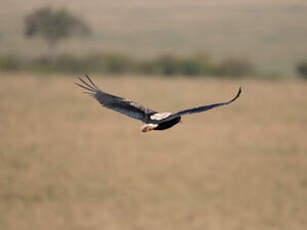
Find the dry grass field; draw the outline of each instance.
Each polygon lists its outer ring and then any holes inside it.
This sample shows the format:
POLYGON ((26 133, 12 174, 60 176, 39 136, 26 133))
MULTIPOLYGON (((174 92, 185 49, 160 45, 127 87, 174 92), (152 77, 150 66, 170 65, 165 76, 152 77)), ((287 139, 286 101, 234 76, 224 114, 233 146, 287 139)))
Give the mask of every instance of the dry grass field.
POLYGON ((167 131, 144 134, 140 132, 141 123, 100 107, 94 100, 84 95, 73 83, 75 77, 1 73, 0 86, 0 229, 13 230, 59 229, 72 230, 98 229, 111 230, 134 229, 158 230, 183 229, 216 230, 220 229, 283 230, 305 230, 307 225, 307 144, 306 140, 307 116, 307 84, 302 82, 261 82, 249 80, 230 81, 226 80, 176 78, 176 79, 94 76, 97 84, 110 92, 132 98, 154 109, 165 111, 174 111, 191 106, 222 101, 233 96, 239 85, 243 85, 243 94, 235 104, 202 114, 184 117, 183 123, 167 131))
POLYGON ((96 52, 121 52, 136 56, 150 56, 162 53, 193 53, 202 51, 209 52, 213 57, 218 59, 226 57, 246 57, 256 64, 259 70, 277 72, 284 75, 294 72, 295 66, 301 60, 306 58, 307 46, 306 40, 307 34, 307 2, 300 0, 200 0, 186 0, 166 1, 160 0, 150 1, 136 0, 124 1, 94 0, 90 1, 76 0, 28 0, 26 5, 20 0, 1 0, 0 19, 0 53, 8 53, 23 56, 47 54, 46 44, 40 39, 27 39, 23 37, 24 17, 38 8, 48 6, 59 8, 65 7, 74 14, 84 19, 93 28, 93 36, 83 39, 72 39, 67 42, 61 42, 58 52, 71 52, 75 54, 82 54, 96 52))

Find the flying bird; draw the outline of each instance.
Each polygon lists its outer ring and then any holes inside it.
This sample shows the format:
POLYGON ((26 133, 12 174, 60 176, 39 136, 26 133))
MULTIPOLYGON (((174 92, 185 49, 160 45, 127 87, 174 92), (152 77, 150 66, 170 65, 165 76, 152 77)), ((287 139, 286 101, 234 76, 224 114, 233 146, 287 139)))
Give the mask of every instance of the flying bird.
POLYGON ((234 101, 240 96, 241 92, 241 86, 239 89, 235 97, 228 101, 219 103, 206 105, 189 109, 183 110, 175 113, 165 112, 157 112, 146 107, 138 103, 131 100, 116 96, 105 92, 98 88, 91 78, 85 74, 86 80, 79 78, 80 82, 75 82, 75 84, 87 91, 83 92, 95 98, 102 106, 141 121, 145 123, 141 128, 142 132, 148 132, 154 130, 164 130, 172 127, 180 122, 183 115, 192 114, 206 111, 212 109, 216 107, 227 105, 234 101))

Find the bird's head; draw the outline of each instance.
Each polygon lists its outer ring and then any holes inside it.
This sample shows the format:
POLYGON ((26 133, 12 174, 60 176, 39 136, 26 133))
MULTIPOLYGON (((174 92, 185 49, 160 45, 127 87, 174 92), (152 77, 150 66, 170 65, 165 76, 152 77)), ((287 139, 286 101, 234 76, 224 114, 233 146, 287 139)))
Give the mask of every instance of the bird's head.
POLYGON ((147 132, 151 131, 159 125, 156 124, 146 124, 142 126, 141 129, 142 132, 147 132))

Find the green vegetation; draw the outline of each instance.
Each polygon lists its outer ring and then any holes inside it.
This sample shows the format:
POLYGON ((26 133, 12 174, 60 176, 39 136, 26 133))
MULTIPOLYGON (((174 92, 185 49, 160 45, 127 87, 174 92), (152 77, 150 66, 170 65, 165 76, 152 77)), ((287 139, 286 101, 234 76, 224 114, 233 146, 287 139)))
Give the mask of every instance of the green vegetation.
POLYGON ((293 76, 297 63, 301 60, 307 58, 306 31, 307 11, 307 2, 298 0, 291 1, 279 0, 257 0, 245 1, 241 0, 219 1, 189 1, 185 0, 175 1, 150 1, 133 0, 133 2, 122 2, 102 0, 98 1, 84 1, 80 0, 68 1, 54 1, 48 0, 44 1, 30 0, 26 2, 26 7, 20 7, 20 1, 2 0, 1 4, 0 37, 1 55, 8 54, 30 57, 37 57, 48 52, 45 41, 38 36, 30 39, 22 35, 25 16, 30 14, 39 7, 51 5, 55 10, 64 8, 76 17, 83 19, 92 30, 91 36, 85 39, 68 38, 59 42, 56 47, 57 54, 68 53, 75 55, 86 55, 92 52, 101 53, 106 53, 114 51, 140 57, 151 57, 165 53, 174 54, 193 54, 199 51, 205 51, 211 54, 214 59, 221 60, 226 57, 238 56, 247 57, 252 61, 257 71, 263 73, 274 73, 279 74, 286 78, 293 76))
POLYGON ((298 67, 296 68, 298 73, 299 73, 301 77, 307 80, 307 61, 305 61, 300 63, 296 66, 298 67))
POLYGON ((0 57, 0 70, 9 71, 13 70, 15 71, 20 69, 21 65, 19 59, 14 56, 10 55, 6 56, 4 56, 0 57))
POLYGON ((251 62, 249 60, 241 58, 225 58, 217 67, 216 72, 218 75, 231 76, 241 76, 252 73, 253 71, 253 66, 251 62))
MULTIPOLYGON (((47 72, 82 73, 86 72, 95 73, 123 74, 127 73, 169 76, 179 75, 184 76, 205 76, 207 75, 221 77, 240 77, 253 75, 259 77, 279 79, 284 76, 277 71, 274 71, 274 76, 265 71, 261 71, 257 66, 257 60, 253 58, 253 62, 244 58, 233 57, 225 52, 222 56, 220 52, 211 50, 212 57, 206 53, 199 53, 191 50, 183 55, 180 50, 168 49, 168 53, 156 52, 156 56, 149 54, 150 58, 140 59, 144 56, 134 52, 135 56, 124 55, 120 53, 111 53, 95 46, 95 53, 89 52, 85 52, 84 47, 88 46, 88 41, 83 40, 82 45, 72 50, 67 41, 60 44, 60 41, 76 36, 90 34, 90 28, 77 16, 72 15, 68 10, 61 8, 54 9, 47 7, 42 7, 30 13, 26 13, 24 18, 24 33, 25 37, 41 37, 47 44, 48 49, 42 49, 33 56, 26 51, 22 55, 17 52, 6 52, 10 55, 0 57, 0 70, 4 71, 19 70, 24 71, 47 72), (67 48, 67 50, 63 50, 62 44, 67 48)), ((108 25, 102 23, 106 20, 101 20, 101 27, 94 27, 96 35, 94 34, 95 39, 102 39, 97 37, 97 33, 102 35, 103 47, 109 47, 108 39, 112 30, 108 25), (110 29, 103 32, 98 29, 105 26, 110 29)), ((119 44, 112 46, 115 50, 123 50, 124 53, 131 54, 131 50, 125 48, 124 46, 119 44)), ((300 64, 297 68, 297 72, 301 74, 302 78, 306 76, 306 66, 300 64)), ((127 36, 120 36, 120 40, 124 41, 127 36)), ((167 43, 167 38, 162 39, 167 43)), ((117 36, 125 34, 118 33, 117 36)), ((146 33, 143 33, 146 39, 146 33)), ((126 46, 130 46, 127 42, 126 46)))
POLYGON ((90 31, 89 27, 81 20, 64 9, 54 10, 48 7, 44 7, 36 10, 25 17, 24 20, 25 25, 24 30, 24 35, 31 38, 35 36, 43 38, 48 43, 48 54, 39 54, 38 57, 32 58, 25 56, 22 58, 12 55, 0 57, 0 70, 6 71, 15 70, 46 72, 54 72, 77 73, 91 72, 118 74, 129 73, 146 74, 150 74, 168 76, 178 75, 187 76, 202 76, 206 75, 217 76, 241 76, 250 74, 253 70, 252 64, 244 59, 230 58, 224 60, 218 63, 211 60, 211 59, 206 53, 198 53, 194 55, 181 56, 170 54, 159 55, 150 59, 141 60, 117 53, 102 53, 79 56, 70 52, 64 53, 56 55, 55 50, 59 41, 77 35, 88 35, 90 31))
POLYGON ((19 58, 12 56, 6 56, 0 57, 0 70, 8 71, 13 70, 19 70, 39 72, 53 72, 76 73, 94 72, 98 73, 119 74, 130 73, 167 76, 179 75, 188 76, 203 76, 207 75, 216 76, 225 76, 236 77, 245 76, 253 72, 252 64, 244 59, 238 59, 232 58, 226 59, 219 63, 211 60, 207 54, 199 54, 186 56, 163 55, 151 59, 141 60, 120 54, 100 54, 90 55, 83 57, 78 57, 68 54, 64 54, 53 57, 53 62, 49 62, 49 57, 45 56, 29 60, 20 60, 19 58))

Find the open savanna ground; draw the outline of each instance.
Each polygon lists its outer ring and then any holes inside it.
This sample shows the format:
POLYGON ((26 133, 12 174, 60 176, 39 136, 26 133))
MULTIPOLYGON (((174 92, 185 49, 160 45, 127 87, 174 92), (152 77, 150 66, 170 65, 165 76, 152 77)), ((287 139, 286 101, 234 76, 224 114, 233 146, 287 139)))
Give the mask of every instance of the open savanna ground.
POLYGON ((289 72, 293 73, 298 62, 306 58, 307 46, 306 40, 307 34, 307 1, 297 0, 205 0, 148 1, 136 0, 124 1, 94 0, 90 1, 76 0, 28 0, 26 5, 22 0, 1 0, 0 19, 0 47, 1 53, 15 54, 22 57, 42 55, 48 53, 46 45, 42 39, 27 39, 23 36, 24 24, 24 17, 38 8, 49 6, 56 8, 65 8, 86 21, 93 30, 92 36, 82 39, 74 38, 60 43, 57 52, 66 52, 80 55, 95 52, 122 52, 130 55, 144 57, 165 53, 188 54, 202 51, 210 53, 213 57, 218 59, 226 57, 245 57, 256 63, 258 70, 284 74, 289 72))
POLYGON ((175 78, 134 77, 130 76, 120 77, 94 76, 96 83, 105 90, 130 98, 159 111, 174 111, 198 105, 223 101, 232 97, 241 84, 243 88, 242 96, 233 104, 204 113, 185 117, 182 124, 163 132, 140 133, 141 123, 109 110, 102 109, 97 102, 82 93, 73 83, 77 76, 13 74, 1 73, 0 86, 0 229, 20 230, 63 229, 67 230, 88 229, 120 230, 127 229, 166 230, 205 229, 209 230, 230 229, 252 229, 305 230, 307 225, 307 103, 307 84, 299 81, 295 82, 287 81, 278 82, 243 80, 226 80, 175 78))

